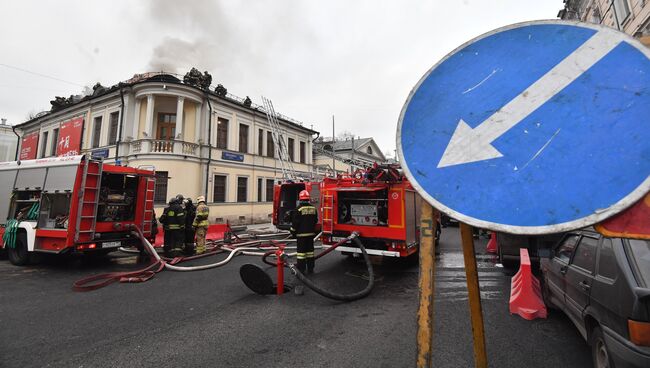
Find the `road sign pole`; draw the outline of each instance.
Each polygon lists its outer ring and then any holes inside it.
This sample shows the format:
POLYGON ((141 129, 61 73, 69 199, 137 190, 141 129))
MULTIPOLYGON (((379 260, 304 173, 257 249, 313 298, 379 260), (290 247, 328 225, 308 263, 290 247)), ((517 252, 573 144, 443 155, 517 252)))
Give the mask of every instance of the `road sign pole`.
POLYGON ((477 268, 472 230, 471 226, 461 222, 460 227, 467 283, 470 311, 473 339, 475 367, 480 368, 487 368, 487 360, 485 342, 483 318, 477 268))
POLYGON ((435 258, 435 249, 436 243, 434 235, 437 213, 430 204, 423 202, 421 212, 419 261, 420 265, 419 280, 419 297, 418 320, 417 343, 417 368, 427 368, 431 367, 433 330, 434 304, 435 258))

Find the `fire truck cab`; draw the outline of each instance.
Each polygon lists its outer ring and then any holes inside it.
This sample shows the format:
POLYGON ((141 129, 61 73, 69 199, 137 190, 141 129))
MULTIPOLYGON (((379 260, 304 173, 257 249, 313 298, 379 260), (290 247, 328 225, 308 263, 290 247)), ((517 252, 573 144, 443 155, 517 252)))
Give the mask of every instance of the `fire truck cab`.
MULTIPOLYGON (((297 208, 299 202, 298 198, 299 194, 302 190, 307 190, 310 194, 310 203, 315 207, 319 209, 321 200, 320 195, 321 182, 295 182, 289 181, 274 186, 273 210, 272 219, 273 224, 279 229, 286 230, 290 229, 291 225, 291 212, 297 208)), ((319 211, 319 222, 317 225, 317 231, 320 231, 321 221, 321 214, 319 211)))
POLYGON ((2 236, 0 247, 6 250, 10 261, 16 265, 24 265, 28 263, 33 252, 50 253, 78 252, 85 253, 108 253, 122 246, 139 245, 139 241, 131 233, 132 225, 138 226, 148 238, 152 237, 153 208, 155 177, 154 171, 104 164, 101 160, 83 156, 60 157, 0 163, 0 232, 2 236))

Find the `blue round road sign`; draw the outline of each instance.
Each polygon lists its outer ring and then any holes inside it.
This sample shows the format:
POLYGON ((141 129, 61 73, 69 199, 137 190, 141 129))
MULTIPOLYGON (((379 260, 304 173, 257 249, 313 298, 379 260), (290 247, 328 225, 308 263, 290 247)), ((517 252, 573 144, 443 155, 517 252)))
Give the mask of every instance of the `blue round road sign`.
POLYGON ((618 31, 596 25, 558 21, 537 21, 513 25, 495 30, 460 46, 428 71, 411 92, 401 112, 397 134, 397 147, 406 176, 430 204, 451 216, 474 226, 517 234, 539 234, 565 231, 590 225, 617 213, 641 198, 650 188, 650 51, 636 40, 618 31))

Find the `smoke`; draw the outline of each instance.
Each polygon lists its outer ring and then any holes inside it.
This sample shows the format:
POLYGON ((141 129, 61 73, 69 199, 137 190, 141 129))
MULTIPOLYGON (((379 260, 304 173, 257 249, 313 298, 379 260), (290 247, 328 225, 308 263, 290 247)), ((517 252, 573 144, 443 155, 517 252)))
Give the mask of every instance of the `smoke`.
POLYGON ((256 70, 256 75, 271 73, 278 64, 286 63, 286 57, 292 54, 303 45, 314 41, 309 25, 304 22, 300 15, 300 2, 296 2, 288 13, 284 6, 281 13, 272 2, 253 1, 221 2, 192 0, 180 2, 175 0, 152 0, 149 4, 153 21, 152 28, 164 33, 162 40, 153 48, 151 58, 148 64, 149 71, 166 71, 180 74, 184 74, 192 67, 207 71, 215 77, 214 83, 227 82, 227 78, 240 79, 249 71, 256 70))

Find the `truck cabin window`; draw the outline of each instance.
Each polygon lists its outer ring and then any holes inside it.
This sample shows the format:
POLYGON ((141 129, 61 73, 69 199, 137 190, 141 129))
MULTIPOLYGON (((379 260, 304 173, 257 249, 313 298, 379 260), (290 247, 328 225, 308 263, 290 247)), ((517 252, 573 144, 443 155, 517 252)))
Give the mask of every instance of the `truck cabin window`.
POLYGON ((97 215, 97 221, 102 222, 129 221, 134 220, 135 208, 135 201, 138 189, 138 177, 133 175, 118 174, 110 173, 103 173, 101 183, 97 215))

